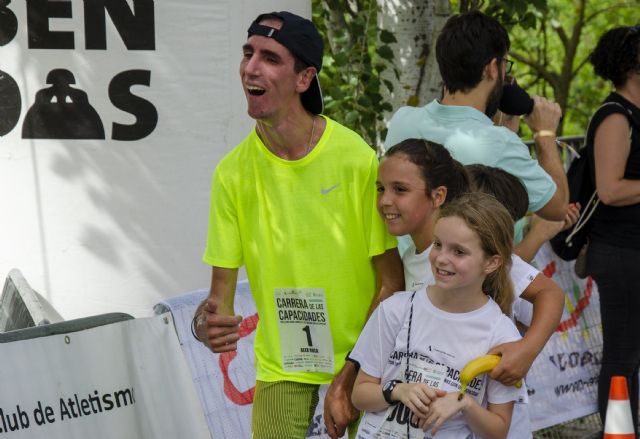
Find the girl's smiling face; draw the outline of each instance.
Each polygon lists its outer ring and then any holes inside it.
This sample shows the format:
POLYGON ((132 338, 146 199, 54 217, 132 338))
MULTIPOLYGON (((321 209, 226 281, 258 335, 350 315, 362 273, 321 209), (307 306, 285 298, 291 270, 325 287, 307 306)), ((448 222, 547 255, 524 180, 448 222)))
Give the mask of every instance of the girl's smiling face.
POLYGON ((433 246, 429 255, 430 264, 436 281, 436 285, 444 289, 457 289, 463 287, 470 287, 481 289, 485 277, 499 266, 500 256, 487 256, 482 248, 480 239, 476 233, 470 229, 462 218, 454 216, 439 218, 435 226, 433 246))
POLYGON ((416 238, 427 230, 434 214, 441 203, 440 198, 444 199, 442 187, 432 192, 431 198, 428 194, 426 183, 422 175, 422 170, 407 158, 404 154, 398 153, 383 159, 379 167, 377 184, 377 208, 385 223, 389 232, 396 236, 411 235, 417 247, 419 242, 416 238))

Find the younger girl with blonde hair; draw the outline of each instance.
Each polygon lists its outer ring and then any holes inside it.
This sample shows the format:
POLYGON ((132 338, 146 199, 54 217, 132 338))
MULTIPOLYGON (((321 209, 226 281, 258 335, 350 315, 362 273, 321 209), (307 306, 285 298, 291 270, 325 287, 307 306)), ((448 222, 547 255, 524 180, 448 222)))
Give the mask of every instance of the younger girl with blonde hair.
POLYGON ((411 292, 400 292, 381 303, 367 323, 350 356, 362 365, 353 388, 352 401, 356 407, 366 412, 360 424, 357 438, 396 438, 400 437, 450 439, 482 437, 486 439, 507 437, 514 401, 518 400, 525 390, 506 386, 482 374, 470 383, 465 397, 458 401, 460 371, 468 361, 485 354, 494 345, 519 339, 518 331, 508 316, 514 296, 510 276, 513 230, 513 222, 508 212, 494 197, 481 193, 463 194, 440 209, 433 235, 433 247, 428 257, 436 284, 411 292))

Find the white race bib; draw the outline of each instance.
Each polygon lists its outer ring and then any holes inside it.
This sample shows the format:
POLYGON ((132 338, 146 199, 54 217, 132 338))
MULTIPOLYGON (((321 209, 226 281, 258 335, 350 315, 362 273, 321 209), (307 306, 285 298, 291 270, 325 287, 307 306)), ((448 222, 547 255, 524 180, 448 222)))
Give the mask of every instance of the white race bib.
POLYGON ((320 288, 276 288, 274 292, 280 335, 280 343, 283 370, 289 372, 319 372, 334 373, 334 359, 333 346, 325 298, 324 289, 320 288))
MULTIPOLYGON (((446 366, 427 362, 417 357, 412 357, 409 361, 409 368, 407 377, 399 376, 397 378, 404 382, 413 383, 421 382, 433 388, 443 388, 443 385, 447 370, 446 366)), ((407 424, 411 422, 411 412, 403 403, 398 403, 390 406, 387 410, 383 422, 373 438, 380 439, 384 438, 403 439, 407 438, 407 424)), ((415 424, 409 424, 410 433, 412 438, 420 438, 425 437, 425 433, 415 424)), ((398 375, 405 375, 406 372, 404 368, 398 375)))

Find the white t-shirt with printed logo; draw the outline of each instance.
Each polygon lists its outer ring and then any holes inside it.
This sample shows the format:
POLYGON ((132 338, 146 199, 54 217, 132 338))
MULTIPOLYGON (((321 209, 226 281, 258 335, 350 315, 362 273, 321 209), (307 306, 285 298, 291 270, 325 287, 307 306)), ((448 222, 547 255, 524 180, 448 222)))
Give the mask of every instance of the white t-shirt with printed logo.
MULTIPOLYGON (((530 327, 533 311, 533 305, 520 297, 527 288, 540 273, 538 269, 529 264, 516 255, 512 253, 512 265, 510 273, 514 289, 515 299, 512 306, 512 318, 530 327)), ((414 291, 435 283, 429 260, 429 255, 433 245, 431 245, 421 253, 417 253, 415 245, 409 238, 410 245, 402 255, 405 278, 405 283, 407 290, 414 291)), ((527 439, 532 437, 532 431, 529 413, 527 404, 529 397, 524 394, 522 400, 515 404, 508 439, 527 439)))
MULTIPOLYGON (((513 322, 502 313, 498 305, 491 299, 479 309, 466 313, 448 313, 434 306, 429 299, 425 288, 414 293, 409 352, 411 363, 409 379, 424 381, 427 374, 423 372, 431 365, 441 365, 441 372, 433 371, 429 378, 432 382, 440 380, 437 386, 448 392, 459 392, 459 373, 467 362, 487 352, 491 347, 501 343, 517 340, 520 336, 513 322)), ((380 379, 381 383, 404 377, 407 365, 407 340, 412 292, 399 292, 380 304, 365 326, 350 356, 360 363, 363 372, 380 379)), ((526 390, 505 386, 484 374, 469 385, 467 393, 485 407, 488 402, 498 404, 519 400, 526 390)), ((397 418, 387 421, 394 408, 387 411, 375 412, 366 412, 361 421, 357 437, 361 439, 374 438, 380 428, 393 430, 393 423, 399 423, 397 418)), ((439 439, 475 438, 460 412, 447 421, 434 437, 439 439)), ((406 425, 396 425, 395 431, 406 431, 406 425)), ((420 432, 420 437, 431 438, 430 434, 420 432)))
POLYGON ((429 255, 434 244, 432 244, 419 254, 418 254, 414 243, 410 239, 410 246, 401 254, 404 271, 405 281, 405 286, 408 291, 416 291, 430 285, 434 284, 435 280, 430 266, 429 255))

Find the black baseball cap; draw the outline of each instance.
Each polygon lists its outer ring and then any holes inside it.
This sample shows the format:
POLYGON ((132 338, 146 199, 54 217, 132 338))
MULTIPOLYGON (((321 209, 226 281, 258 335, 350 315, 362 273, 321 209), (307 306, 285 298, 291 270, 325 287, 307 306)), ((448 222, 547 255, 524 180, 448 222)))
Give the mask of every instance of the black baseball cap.
MULTIPOLYGON (((287 11, 264 13, 255 19, 248 30, 248 36, 257 35, 272 38, 285 47, 296 57, 308 65, 316 68, 317 72, 321 71, 323 54, 323 41, 313 23, 309 20, 287 11), (280 29, 276 29, 258 23, 269 18, 282 20, 282 25, 280 29)), ((301 100, 304 107, 313 114, 320 114, 323 110, 323 98, 317 73, 309 87, 301 96, 301 100)))

